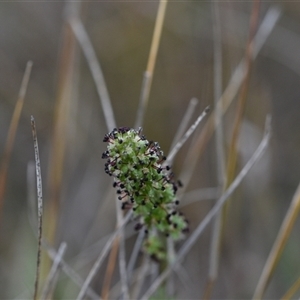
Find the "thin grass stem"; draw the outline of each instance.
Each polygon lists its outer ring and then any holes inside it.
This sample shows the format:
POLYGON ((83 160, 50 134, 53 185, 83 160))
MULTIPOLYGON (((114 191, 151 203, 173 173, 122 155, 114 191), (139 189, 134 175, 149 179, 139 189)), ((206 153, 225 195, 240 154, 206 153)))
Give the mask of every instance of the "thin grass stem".
MULTIPOLYGON (((70 109, 72 101, 72 95, 74 83, 74 69, 76 65, 77 54, 76 56, 77 47, 76 40, 68 21, 71 12, 77 15, 80 10, 80 1, 76 2, 68 2, 65 7, 66 14, 63 26, 62 45, 59 55, 59 66, 57 88, 57 93, 55 101, 52 141, 49 164, 48 187, 49 200, 47 202, 47 213, 45 216, 45 235, 50 243, 53 245, 56 243, 57 230, 57 226, 60 213, 61 197, 61 193, 63 182, 65 158, 66 158, 67 144, 68 139, 62 137, 67 136, 70 123, 70 109)), ((48 274, 50 267, 50 261, 46 260, 43 265, 43 278, 48 274)))
POLYGON ((132 294, 132 299, 140 299, 139 296, 140 293, 144 283, 145 279, 146 276, 149 271, 150 261, 150 257, 147 255, 145 255, 143 261, 142 266, 138 275, 134 290, 132 294))
POLYGON ((176 144, 183 135, 187 128, 189 122, 190 122, 192 115, 193 114, 198 103, 199 102, 197 98, 192 98, 189 103, 188 107, 183 117, 176 133, 173 139, 170 149, 173 149, 176 144))
POLYGON ((281 226, 270 253, 266 262, 254 293, 253 299, 257 300, 262 299, 266 289, 270 281, 273 274, 278 263, 282 253, 294 226, 300 211, 300 183, 297 189, 292 200, 289 208, 286 214, 281 226))
POLYGON ((36 175, 37 196, 38 218, 38 244, 36 270, 36 277, 34 287, 34 295, 33 299, 36 300, 37 298, 38 291, 39 285, 40 265, 41 259, 41 247, 42 235, 43 213, 43 203, 42 182, 41 171, 39 153, 38 143, 37 136, 35 121, 32 115, 31 118, 31 123, 33 139, 35 157, 36 175))
POLYGON ((129 297, 128 280, 126 268, 126 257, 125 248, 124 229, 121 235, 120 233, 120 241, 119 260, 119 267, 121 282, 122 296, 121 298, 125 300, 131 299, 129 297))
MULTIPOLYGON (((258 24, 259 9, 260 1, 254 1, 251 17, 250 26, 250 32, 247 44, 245 57, 246 63, 246 73, 243 80, 238 101, 238 105, 235 118, 231 143, 229 150, 228 167, 226 177, 225 174, 225 163, 223 150, 222 115, 221 108, 218 104, 218 100, 221 95, 216 95, 216 93, 221 94, 220 84, 221 80, 221 73, 217 74, 216 73, 221 71, 217 64, 221 64, 220 57, 221 54, 219 49, 221 44, 220 28, 218 7, 216 3, 214 7, 214 37, 215 44, 214 49, 215 67, 215 108, 216 106, 215 115, 216 141, 217 154, 218 176, 219 184, 224 187, 229 185, 234 178, 236 168, 238 152, 237 145, 245 109, 250 79, 250 73, 252 64, 253 50, 254 46, 252 41, 253 41, 258 24)), ((225 222, 225 212, 229 202, 227 202, 222 211, 216 216, 212 234, 210 258, 209 274, 204 294, 204 299, 208 299, 211 297, 212 289, 217 277, 222 234, 225 222)))
MULTIPOLYGON (((63 272, 79 287, 81 287, 84 283, 84 281, 77 272, 75 272, 62 258, 60 263, 62 267, 63 272)), ((58 254, 54 248, 50 247, 48 243, 44 240, 43 241, 43 246, 47 251, 48 256, 54 261, 58 254)), ((99 295, 94 292, 89 286, 86 293, 91 299, 96 300, 97 298, 97 300, 101 299, 99 295)))
POLYGON ((144 230, 141 230, 138 235, 131 254, 127 268, 127 272, 128 282, 130 284, 132 280, 132 275, 133 269, 136 263, 144 238, 145 234, 144 230))
POLYGON ((141 298, 143 300, 147 300, 157 289, 164 281, 169 275, 173 269, 178 267, 178 266, 187 254, 203 232, 216 215, 222 208, 226 202, 232 194, 240 184, 244 178, 249 172, 254 165, 261 157, 265 151, 269 143, 270 138, 271 134, 270 125, 270 120, 268 117, 266 124, 266 131, 262 140, 258 147, 252 156, 240 172, 232 183, 224 193, 218 200, 214 206, 196 228, 191 235, 180 249, 177 256, 176 260, 173 265, 170 266, 158 277, 141 298))
POLYGON ((209 111, 209 107, 206 107, 205 109, 197 119, 193 125, 188 129, 182 138, 178 141, 169 154, 165 162, 166 165, 173 161, 174 158, 178 152, 187 140, 192 134, 203 119, 207 114, 209 111))
POLYGON ((260 6, 260 0, 253 0, 253 7, 251 15, 250 26, 250 31, 246 49, 245 60, 246 64, 245 75, 244 75, 238 100, 234 123, 233 122, 233 127, 232 138, 230 143, 227 169, 227 173, 226 180, 227 178, 226 187, 231 183, 235 176, 235 172, 237 163, 238 151, 237 146, 245 109, 249 86, 250 80, 250 75, 252 67, 254 46, 253 42, 255 34, 257 29, 259 16, 260 6))
POLYGON ((17 130, 24 102, 25 97, 32 68, 33 63, 30 61, 28 61, 26 67, 23 77, 18 97, 14 110, 11 120, 6 142, 1 161, 0 176, 0 219, 1 219, 4 201, 4 198, 6 186, 7 176, 11 155, 13 148, 17 130))
POLYGON ((213 188, 203 188, 192 190, 188 192, 181 196, 182 198, 183 196, 184 200, 180 205, 179 207, 184 207, 184 206, 192 204, 196 202, 207 200, 209 201, 218 199, 220 197, 221 193, 221 189, 216 187, 211 187, 213 188))
POLYGON ((103 286, 101 294, 103 300, 107 300, 109 296, 109 292, 111 281, 115 267, 116 259, 119 247, 119 237, 117 237, 114 242, 112 246, 112 249, 110 253, 106 270, 105 275, 103 282, 103 286))
POLYGON ((67 248, 67 245, 64 241, 60 246, 56 255, 54 261, 47 278, 46 278, 43 290, 42 291, 40 299, 48 299, 53 298, 49 296, 53 293, 53 291, 57 278, 57 276, 61 267, 61 262, 63 258, 65 252, 67 248))
POLYGON ((289 289, 281 299, 282 300, 290 300, 294 295, 300 288, 300 276, 289 289))
MULTIPOLYGON (((203 152, 217 125, 215 121, 215 111, 212 111, 202 131, 193 144, 187 154, 183 166, 186 166, 181 173, 180 178, 185 184, 181 191, 184 192, 193 175, 196 164, 203 152)), ((281 14, 281 12, 277 6, 272 6, 267 12, 257 32, 253 41, 254 47, 252 59, 254 60, 256 57, 274 28, 281 14)), ((224 115, 238 92, 246 72, 246 67, 245 58, 243 58, 236 68, 226 88, 223 93, 221 98, 218 102, 218 104, 222 109, 223 115, 224 115)))
POLYGON ((84 26, 79 18, 70 18, 70 24, 72 29, 80 45, 89 67, 92 75, 101 104, 103 110, 104 116, 108 131, 110 131, 116 127, 116 123, 111 103, 107 87, 105 81, 101 66, 97 58, 95 51, 87 33, 84 26))
POLYGON ((93 279, 101 266, 102 263, 104 259, 108 253, 115 239, 120 233, 123 228, 127 223, 130 219, 132 215, 132 212, 129 212, 123 220, 123 222, 119 228, 113 233, 102 250, 93 266, 88 275, 83 285, 82 286, 80 291, 77 297, 77 300, 81 300, 83 299, 90 284, 93 279))
POLYGON ((139 103, 135 124, 135 128, 142 126, 144 118, 145 110, 146 112, 150 92, 152 83, 153 74, 156 62, 157 55, 161 37, 162 29, 165 17, 165 13, 168 1, 169 0, 160 0, 154 30, 150 51, 146 70, 144 73, 142 86, 139 103))

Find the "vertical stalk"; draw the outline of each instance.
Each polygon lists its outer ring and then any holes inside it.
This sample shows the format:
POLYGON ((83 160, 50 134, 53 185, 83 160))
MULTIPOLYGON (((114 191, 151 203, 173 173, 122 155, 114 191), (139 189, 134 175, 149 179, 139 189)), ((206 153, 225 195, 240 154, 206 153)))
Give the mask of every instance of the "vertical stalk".
POLYGON ((145 112, 147 108, 148 101, 152 83, 153 74, 155 66, 158 50, 159 44, 160 42, 162 29, 165 17, 165 13, 168 1, 166 0, 160 0, 157 17, 156 18, 155 26, 152 41, 150 51, 148 59, 147 68, 144 74, 142 87, 140 96, 140 100, 135 124, 135 128, 142 126, 143 121, 145 112))

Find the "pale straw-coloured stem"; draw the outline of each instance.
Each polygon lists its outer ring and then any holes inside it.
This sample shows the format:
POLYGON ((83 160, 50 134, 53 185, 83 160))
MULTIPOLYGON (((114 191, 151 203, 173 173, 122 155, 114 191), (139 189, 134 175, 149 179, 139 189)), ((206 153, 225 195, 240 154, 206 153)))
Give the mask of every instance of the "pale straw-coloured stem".
POLYGON ((135 128, 142 126, 144 118, 145 110, 146 112, 150 92, 152 83, 153 74, 156 62, 157 55, 160 42, 163 25, 165 17, 166 8, 167 6, 168 0, 160 0, 154 30, 150 51, 148 61, 147 68, 144 73, 142 86, 139 103, 136 120, 135 124, 135 128))

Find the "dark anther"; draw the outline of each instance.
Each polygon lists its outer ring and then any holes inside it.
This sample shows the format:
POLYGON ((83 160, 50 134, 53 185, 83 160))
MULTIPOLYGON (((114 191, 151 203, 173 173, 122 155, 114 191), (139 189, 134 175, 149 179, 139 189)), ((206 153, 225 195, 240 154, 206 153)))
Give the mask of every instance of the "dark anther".
POLYGON ((123 134, 129 131, 131 129, 128 127, 121 127, 118 129, 119 133, 121 133, 123 134))
POLYGON ((114 189, 117 185, 117 182, 114 182, 113 185, 114 189))
POLYGON ((178 189, 176 185, 173 185, 173 190, 175 195, 178 189))
POLYGON ((189 228, 187 228, 189 227, 185 228, 181 231, 184 233, 189 233, 189 228))
POLYGON ((179 203, 179 200, 176 200, 175 203, 177 205, 179 205, 180 201, 179 203))
POLYGON ((121 206, 122 211, 123 210, 128 208, 128 202, 123 202, 121 206))
POLYGON ((137 223, 134 227, 134 228, 136 231, 140 230, 143 226, 143 224, 139 223, 137 223))
POLYGON ((102 159, 108 158, 109 157, 109 153, 110 152, 106 151, 102 154, 102 159))
POLYGON ((103 141, 104 142, 108 142, 110 138, 111 137, 107 134, 105 134, 103 141))

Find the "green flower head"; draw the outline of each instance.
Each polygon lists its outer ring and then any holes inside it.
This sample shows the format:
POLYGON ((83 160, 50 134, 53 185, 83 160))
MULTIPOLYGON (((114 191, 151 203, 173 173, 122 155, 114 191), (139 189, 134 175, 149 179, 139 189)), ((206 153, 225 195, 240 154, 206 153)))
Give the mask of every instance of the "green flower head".
MULTIPOLYGON (((162 235, 169 236, 175 240, 179 240, 189 228, 186 219, 175 210, 179 202, 175 199, 179 183, 174 180, 173 174, 169 166, 163 166, 163 163, 166 159, 157 142, 148 141, 142 133, 141 127, 137 130, 126 127, 121 127, 113 130, 105 136, 103 141, 108 143, 107 150, 103 153, 102 158, 107 159, 105 166, 105 172, 109 175, 114 177, 114 186, 116 190, 123 209, 132 209, 135 216, 140 218, 140 222, 136 225, 136 229, 140 229, 144 227, 147 233, 155 229, 162 235)), ((159 248, 161 253, 161 248, 150 244, 155 238, 148 238, 145 244, 146 251, 153 256, 155 255, 154 250, 159 248)), ((163 257, 160 254, 155 256, 163 257)))

